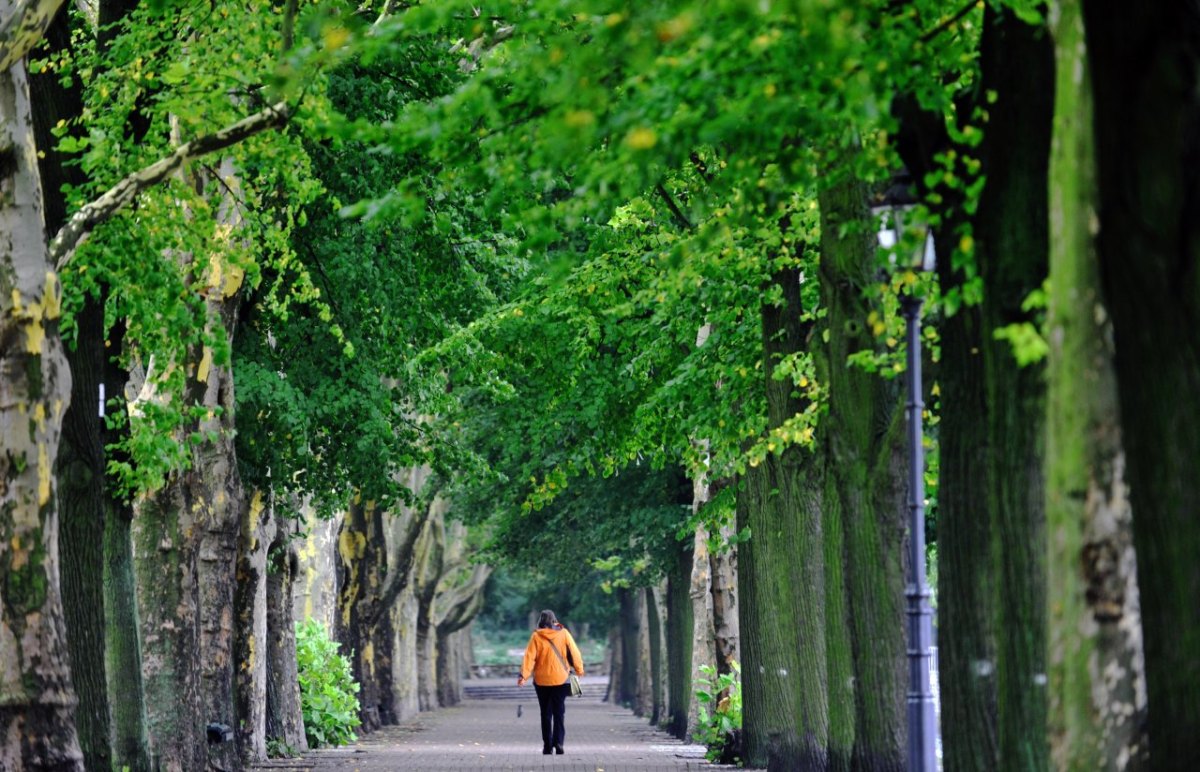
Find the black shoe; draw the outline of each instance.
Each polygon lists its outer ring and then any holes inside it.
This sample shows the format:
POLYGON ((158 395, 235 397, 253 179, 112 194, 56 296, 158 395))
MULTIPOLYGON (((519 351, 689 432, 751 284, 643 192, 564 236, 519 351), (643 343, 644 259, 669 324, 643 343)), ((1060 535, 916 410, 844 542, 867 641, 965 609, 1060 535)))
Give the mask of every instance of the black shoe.
POLYGON ((562 746, 557 744, 554 748, 555 753, 558 755, 562 755, 564 754, 564 750, 562 746))
POLYGON ((552 751, 551 747, 549 746, 544 746, 543 751, 542 750, 543 755, 551 755, 552 751))

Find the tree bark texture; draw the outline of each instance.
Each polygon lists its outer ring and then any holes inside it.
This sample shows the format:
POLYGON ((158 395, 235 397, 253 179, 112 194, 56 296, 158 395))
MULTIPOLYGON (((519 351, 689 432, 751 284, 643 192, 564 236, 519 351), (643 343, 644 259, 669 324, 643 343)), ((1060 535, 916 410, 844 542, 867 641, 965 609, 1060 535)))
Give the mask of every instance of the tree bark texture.
POLYGON ((729 673, 732 669, 731 662, 740 661, 740 635, 738 623, 737 560, 736 530, 732 521, 721 526, 720 531, 722 548, 709 554, 714 638, 714 658, 719 673, 729 673))
MULTIPOLYGON (((937 637, 941 696, 941 720, 944 769, 974 772, 998 768, 995 627, 996 579, 991 553, 993 543, 988 489, 991 471, 988 465, 984 356, 984 329, 979 305, 963 305, 939 324, 942 357, 936 378, 942 394, 939 428, 939 473, 937 518, 938 574, 936 628, 946 633, 937 637)), ((923 110, 913 94, 899 97, 893 106, 902 121, 897 146, 922 198, 932 192, 924 183, 938 167, 937 154, 950 150, 971 155, 977 151, 955 145, 948 135, 943 114, 923 110)), ((963 276, 950 258, 959 245, 958 229, 965 225, 961 196, 949 196, 945 207, 937 212, 944 223, 934 231, 940 285, 944 293, 961 285, 963 276)), ((975 109, 969 100, 958 113, 975 109)))
POLYGON ((297 751, 307 751, 307 742, 303 724, 297 670, 295 620, 292 599, 294 581, 299 567, 296 545, 293 541, 295 521, 281 519, 268 552, 270 564, 266 577, 266 594, 267 644, 265 737, 268 741, 276 740, 297 751))
MULTIPOLYGON (((738 485, 738 529, 750 528, 750 540, 739 546, 740 629, 755 631, 742 641, 745 763, 776 769, 826 769, 829 731, 825 628, 825 595, 821 500, 823 482, 811 450, 792 445, 780 455, 769 454, 762 463, 749 469, 738 485)), ((783 305, 762 307, 764 360, 769 426, 775 428, 804 408, 789 383, 775 380, 772 373, 781 357, 809 346, 809 327, 801 321, 800 276, 796 268, 782 269, 773 280, 782 292, 783 305)))
POLYGON ((638 623, 636 644, 637 648, 637 656, 635 672, 636 688, 634 703, 634 714, 650 719, 654 711, 654 703, 651 630, 649 617, 650 611, 650 600, 644 588, 633 588, 630 592, 635 606, 638 623))
MULTIPOLYGON (((462 681, 464 669, 464 650, 469 642, 462 634, 481 609, 483 604, 483 589, 492 570, 486 565, 476 565, 464 577, 446 577, 452 580, 448 585, 444 580, 434 600, 437 643, 437 680, 438 701, 441 708, 458 704, 462 698, 462 681), (443 653, 449 658, 443 660, 443 653)), ((460 558, 465 552, 466 529, 460 525, 456 534, 455 558, 460 558)))
POLYGON ((1081 8, 1075 3, 1057 3, 1052 18, 1056 48, 1056 103, 1050 174, 1051 247, 1050 268, 1046 497, 1048 535, 1048 596, 1049 712, 1052 763, 1059 770, 1138 770, 1147 768, 1145 667, 1129 493, 1124 480, 1125 458, 1121 435, 1110 316, 1102 293, 1092 223, 1097 215, 1092 99, 1081 8))
POLYGON ((1200 342, 1195 332, 1200 322, 1200 132, 1200 99, 1196 87, 1200 48, 1196 8, 1183 2, 1134 7, 1092 0, 1083 4, 1086 41, 1094 94, 1100 230, 1097 240, 1100 274, 1115 333, 1115 362, 1131 504, 1144 636, 1151 768, 1180 769, 1200 756, 1200 545, 1196 514, 1200 509, 1200 417, 1190 397, 1200 391, 1200 342))
MULTIPOLYGON (((74 719, 86 768, 107 769, 113 765, 110 744, 111 723, 105 666, 105 614, 103 584, 105 515, 105 463, 103 429, 98 402, 105 381, 103 300, 88 299, 76 316, 77 334, 75 345, 65 351, 72 375, 71 400, 63 418, 62 440, 58 456, 58 501, 61 527, 59 541, 64 616, 73 683, 79 701, 74 719)), ((41 150, 38 164, 41 177, 46 234, 53 233, 67 217, 66 203, 60 191, 64 184, 82 182, 78 168, 64 165, 62 155, 52 151, 56 139, 51 131, 57 123, 77 117, 82 111, 82 93, 77 84, 64 85, 55 73, 30 76, 36 146, 41 150)), ((46 32, 45 46, 52 54, 70 50, 71 27, 69 9, 63 6, 46 32)))
POLYGON ((1047 29, 1022 22, 1009 12, 986 9, 981 54, 982 87, 997 94, 982 148, 986 184, 980 199, 976 225, 977 259, 986 290, 982 306, 989 459, 988 493, 993 535, 992 560, 996 562, 996 653, 999 768, 1029 772, 1048 768, 1046 737, 1045 536, 1043 479, 1045 384, 1041 365, 1017 366, 1009 341, 996 339, 993 332, 1006 325, 1028 319, 1021 306, 1030 293, 1042 287, 1048 271, 1048 220, 1047 183, 1054 94, 1044 84, 1053 78, 1053 48, 1047 29))
POLYGON ((620 620, 619 636, 620 648, 619 693, 618 702, 634 711, 635 715, 643 715, 639 710, 639 689, 640 645, 642 636, 643 622, 641 611, 640 592, 632 588, 622 588, 617 591, 620 620))
MULTIPOLYGON (((106 622, 106 658, 109 702, 113 721, 113 758, 115 766, 137 772, 150 769, 144 680, 142 665, 141 623, 138 610, 132 535, 133 505, 126 500, 110 498, 105 524, 104 547, 105 556, 104 583, 106 622)), ((120 372, 122 382, 127 379, 127 373, 119 368, 112 368, 120 372)))
POLYGON ((246 517, 241 520, 238 544, 237 565, 235 658, 237 665, 235 673, 238 722, 236 736, 242 761, 249 764, 267 757, 266 741, 269 641, 267 600, 268 586, 268 552, 274 542, 279 526, 273 507, 261 490, 250 495, 246 517))
POLYGON ((692 552, 690 545, 680 545, 676 554, 675 564, 670 567, 667 583, 666 648, 668 694, 666 730, 679 739, 687 739, 689 710, 692 702, 691 653, 693 624, 692 617, 693 606, 689 595, 692 552))
MULTIPOLYGON (((71 683, 59 577, 58 528, 54 462, 58 453, 63 415, 70 398, 71 382, 58 328, 61 294, 58 278, 50 265, 43 230, 42 199, 26 74, 18 56, 0 75, 0 128, 8 162, 0 170, 0 343, 0 455, 0 605, 0 768, 81 769, 82 759, 73 718, 76 699, 71 683)), ((3 40, 7 50, 24 45, 21 40, 3 40)), ((45 9, 47 25, 58 3, 49 3, 45 9)), ((0 8, 0 17, 16 10, 11 2, 0 8)), ((28 45, 41 37, 41 26, 28 45)))
MULTIPOLYGON (((997 709, 994 622, 996 580, 991 556, 992 540, 988 500, 984 494, 991 473, 987 464, 984 383, 982 321, 979 306, 964 307, 940 325, 943 363, 938 376, 943 397, 939 436, 940 474, 938 493, 938 604, 937 615, 938 647, 944 768, 984 772, 997 768, 997 709)), ((937 237, 938 254, 950 254, 954 247, 952 237, 937 237)), ((950 287, 950 266, 942 267, 943 284, 950 287)))
MULTIPOLYGON (((843 623, 848 626, 854 689, 853 746, 850 760, 839 758, 831 738, 830 765, 839 768, 887 771, 905 768, 907 666, 904 653, 904 546, 906 499, 902 404, 898 379, 889 381, 847 363, 849 355, 875 345, 866 323, 870 309, 866 294, 876 267, 874 228, 869 228, 865 186, 855 180, 836 181, 820 191, 822 305, 827 309, 829 406, 824 429, 827 486, 824 506, 841 530, 841 555, 826 555, 841 564, 845 620, 833 619, 834 608, 827 608, 830 644, 843 623)), ((843 687, 832 673, 833 662, 845 660, 845 654, 829 647, 831 707, 834 693, 843 687)), ((824 522, 826 539, 836 540, 831 516, 824 522)), ((832 597, 840 588, 830 587, 826 590, 832 597)))
MULTIPOLYGON (((212 364, 213 354, 206 346, 192 346, 185 362, 187 382, 183 399, 188 406, 207 408, 203 416, 181 432, 180 439, 193 432, 208 438, 193 448, 189 469, 170 475, 162 488, 140 501, 133 527, 139 610, 143 627, 143 661, 150 742, 156 765, 169 769, 197 769, 208 763, 224 768, 235 768, 238 763, 236 743, 208 744, 204 727, 211 722, 238 727, 234 693, 234 596, 236 577, 238 527, 245 504, 234 451, 235 401, 232 368, 212 364)), ((232 339, 235 329, 239 286, 228 285, 213 274, 206 278, 215 286, 204 286, 209 321, 232 339)), ((153 372, 142 390, 153 396, 153 372)), ((234 170, 225 167, 227 180, 234 178, 234 170)))
POLYGON ((429 711, 437 709, 436 678, 436 621, 434 617, 434 601, 444 565, 445 537, 443 519, 439 516, 428 521, 418 547, 419 554, 416 572, 414 576, 414 587, 417 604, 416 631, 418 704, 421 711, 429 711))
POLYGON ((315 619, 331 631, 336 630, 338 614, 338 588, 340 557, 336 548, 345 514, 339 513, 328 519, 320 519, 309 502, 303 502, 300 507, 306 536, 303 542, 297 549, 299 564, 293 591, 293 615, 298 620, 315 619))
POLYGON ((202 770, 207 762, 205 720, 201 695, 199 653, 200 629, 198 590, 198 540, 184 535, 198 527, 192 520, 188 486, 178 482, 137 501, 132 533, 134 548, 138 609, 142 627, 142 655, 147 715, 147 731, 153 767, 166 770, 202 770))
MULTIPOLYGON (((692 607, 690 616, 692 620, 691 643, 690 681, 694 684, 698 678, 705 678, 701 667, 715 667, 715 629, 713 621, 713 601, 711 575, 712 567, 709 545, 709 533, 706 526, 699 524, 694 535, 691 554, 693 559, 690 576, 689 595, 692 607)), ((708 487, 702 478, 694 482, 693 513, 697 512, 708 499, 708 487)), ((690 699, 688 734, 694 734, 698 727, 698 701, 690 699)))
POLYGON ((397 721, 405 720, 419 713, 418 674, 419 665, 417 641, 417 628, 418 608, 414 589, 411 583, 400 594, 390 611, 393 634, 393 660, 391 692, 397 721))
POLYGON ((382 514, 373 503, 356 496, 347 512, 338 537, 338 612, 335 636, 346 652, 350 653, 354 678, 360 684, 359 699, 363 732, 372 732, 391 720, 388 684, 391 679, 390 672, 384 672, 390 665, 390 640, 386 640, 383 652, 379 643, 390 636, 390 630, 381 637, 378 622, 389 623, 390 616, 375 613, 387 568, 382 514))
POLYGON ((645 591, 645 600, 647 611, 651 692, 651 704, 650 723, 655 727, 664 722, 666 715, 666 675, 664 657, 665 651, 663 609, 663 592, 657 587, 647 587, 645 591))

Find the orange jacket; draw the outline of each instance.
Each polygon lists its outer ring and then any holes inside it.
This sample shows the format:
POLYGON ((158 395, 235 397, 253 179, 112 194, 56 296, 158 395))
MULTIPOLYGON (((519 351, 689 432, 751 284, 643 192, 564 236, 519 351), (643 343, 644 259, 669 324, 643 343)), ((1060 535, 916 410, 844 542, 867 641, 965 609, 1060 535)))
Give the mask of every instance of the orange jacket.
POLYGON ((527 680, 532 673, 535 685, 554 686, 565 684, 568 679, 568 672, 550 647, 553 646, 568 664, 572 666, 578 675, 584 675, 584 668, 581 654, 571 634, 563 626, 556 629, 542 628, 535 630, 530 639, 525 652, 521 669, 521 677, 527 680))

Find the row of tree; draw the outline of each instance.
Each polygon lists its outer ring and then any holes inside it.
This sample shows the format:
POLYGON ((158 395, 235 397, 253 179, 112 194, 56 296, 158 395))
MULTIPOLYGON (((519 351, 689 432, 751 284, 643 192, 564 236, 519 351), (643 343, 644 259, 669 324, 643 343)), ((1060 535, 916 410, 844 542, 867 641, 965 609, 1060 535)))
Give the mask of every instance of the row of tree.
MULTIPOLYGON (((469 128, 483 136, 484 157, 441 176, 444 186, 477 184, 510 201, 530 200, 523 213, 527 241, 549 254, 571 254, 515 300, 434 349, 426 361, 448 375, 440 409, 490 461, 481 482, 500 530, 565 532, 587 520, 556 515, 552 505, 583 475, 611 475, 642 460, 727 485, 698 518, 675 520, 701 539, 722 529, 738 543, 738 620, 745 673, 745 758, 773 769, 903 768, 905 681, 902 613, 904 509, 898 296, 923 292, 934 308, 932 409, 937 441, 936 514, 944 747, 948 769, 1179 768, 1194 737, 1194 568, 1185 557, 1195 415, 1159 390, 1195 380, 1192 197, 1195 95, 1185 90, 1197 55, 1187 11, 1162 9, 1133 18, 1110 7, 1011 3, 807 8, 711 3, 641 4, 592 17, 537 3, 538 15, 496 12, 500 24, 519 18, 515 40, 444 102, 407 116, 390 145, 450 161, 469 128), (936 280, 879 261, 869 206, 903 162, 940 255, 936 280), (530 519, 546 506, 548 526, 530 519)), ((605 505, 634 541, 638 522, 605 505)), ((636 576, 640 543, 620 565, 636 576)))
MULTIPOLYGON (((649 711, 684 732, 692 663, 745 664, 745 759, 773 769, 904 768, 903 554, 899 296, 921 292, 937 311, 933 361, 943 738, 948 769, 1177 768, 1193 757, 1200 724, 1195 506, 1200 419, 1179 396, 1200 380, 1195 322, 1195 22, 1188 9, 1026 4, 649 2, 594 13, 547 0, 406 7, 205 8, 169 3, 56 17, 53 3, 15 2, 5 12, 3 117, 16 149, 6 170, 0 298, 5 346, 1 653, 6 664, 0 708, 11 766, 72 766, 89 721, 72 631, 144 632, 104 650, 144 677, 146 715, 182 699, 183 708, 146 721, 148 745, 163 763, 199 769, 210 761, 200 729, 246 694, 233 675, 238 598, 256 596, 272 542, 261 508, 342 511, 342 635, 353 648, 370 723, 396 717, 386 669, 394 600, 438 586, 438 550, 412 549, 432 524, 433 488, 407 484, 404 471, 430 465, 451 508, 479 526, 496 559, 579 560, 564 533, 578 533, 623 600, 622 661, 649 661, 649 711), (938 276, 926 277, 880 260, 868 206, 904 164, 939 252, 938 276), (638 465, 681 470, 690 482, 627 488, 625 505, 569 498, 587 476, 637 478, 638 465), (28 101, 22 60, 54 18, 63 26, 34 65, 57 96, 28 101), (77 432, 89 443, 84 463, 53 460, 77 432), (70 396, 59 326, 75 343, 70 396), (76 518, 70 500, 104 508, 76 518), (109 421, 93 413, 101 383, 109 421)), ((625 675, 618 696, 646 695, 646 678, 625 675)), ((442 617, 436 611, 416 630, 425 651, 442 617)))
MULTIPOLYGON (((292 598, 303 512, 344 513, 328 559, 339 595, 332 630, 353 658, 366 725, 458 698, 455 636, 473 616, 488 568, 463 561, 464 539, 448 528, 428 476, 429 443, 411 406, 388 389, 399 355, 392 334, 418 348, 488 295, 487 285, 437 279, 427 261, 412 258, 412 243, 452 239, 453 232, 426 226, 363 263, 364 242, 391 243, 388 230, 344 229, 329 200, 377 194, 413 167, 408 159, 369 161, 368 148, 334 126, 393 113, 404 101, 445 91, 459 70, 445 47, 414 39, 375 64, 343 64, 345 9, 288 4, 284 8, 117 2, 87 6, 17 3, 6 9, 7 127, 13 137, 5 214, 5 359, 14 364, 5 394, 5 597, 3 621, 3 768, 229 769, 266 756, 268 742, 302 749, 292 598), (393 705, 392 651, 405 652, 411 704, 393 705)), ((489 259, 478 250, 463 250, 461 265, 489 259)))

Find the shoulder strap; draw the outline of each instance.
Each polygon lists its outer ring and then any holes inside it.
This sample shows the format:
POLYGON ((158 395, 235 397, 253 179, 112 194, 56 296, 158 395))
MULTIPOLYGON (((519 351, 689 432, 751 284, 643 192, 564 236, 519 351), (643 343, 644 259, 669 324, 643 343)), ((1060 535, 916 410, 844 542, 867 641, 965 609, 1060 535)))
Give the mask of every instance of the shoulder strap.
POLYGON ((567 664, 563 656, 554 645, 552 641, 548 640, 546 642, 555 654, 569 676, 571 672, 571 668, 567 664))

